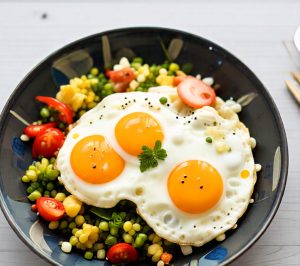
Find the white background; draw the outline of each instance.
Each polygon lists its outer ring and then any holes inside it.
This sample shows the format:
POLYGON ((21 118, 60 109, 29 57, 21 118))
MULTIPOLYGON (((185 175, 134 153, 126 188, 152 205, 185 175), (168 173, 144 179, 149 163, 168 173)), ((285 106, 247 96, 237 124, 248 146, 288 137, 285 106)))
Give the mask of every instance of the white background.
MULTIPOLYGON (((21 2, 13 1, 0 3, 0 106, 1 110, 12 91, 27 72, 51 52, 72 41, 90 34, 114 28, 133 26, 159 26, 175 28, 195 33, 216 42, 236 55, 254 71, 271 93, 281 113, 287 133, 290 155, 290 164, 288 181, 286 191, 280 208, 273 222, 261 239, 248 251, 231 265, 258 265, 262 266, 275 265, 300 265, 300 144, 299 107, 285 88, 284 79, 290 79, 289 72, 296 69, 282 42, 291 42, 293 34, 300 22, 300 2, 296 0, 281 1, 277 0, 269 1, 240 1, 236 0, 222 1, 207 1, 185 0, 161 1, 157 0, 147 1, 128 1, 114 0, 112 1, 89 1, 81 2, 59 1, 49 2, 45 1, 21 2)), ((47 265, 44 261, 28 249, 16 236, 7 223, 2 213, 0 213, 0 266, 47 265)))

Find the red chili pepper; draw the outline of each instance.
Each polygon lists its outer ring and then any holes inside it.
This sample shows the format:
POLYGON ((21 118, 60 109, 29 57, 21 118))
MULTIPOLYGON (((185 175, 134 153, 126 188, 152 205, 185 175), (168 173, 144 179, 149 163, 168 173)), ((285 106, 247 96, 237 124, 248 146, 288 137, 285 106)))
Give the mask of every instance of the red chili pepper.
POLYGON ((28 137, 32 138, 37 136, 47 129, 56 127, 57 123, 55 122, 49 122, 51 123, 47 123, 40 125, 30 125, 26 127, 25 126, 24 132, 28 137))
POLYGON ((73 113, 72 109, 63 103, 54 98, 45 96, 36 96, 35 98, 36 100, 46 104, 50 107, 59 112, 59 119, 63 122, 70 124, 73 122, 73 113))

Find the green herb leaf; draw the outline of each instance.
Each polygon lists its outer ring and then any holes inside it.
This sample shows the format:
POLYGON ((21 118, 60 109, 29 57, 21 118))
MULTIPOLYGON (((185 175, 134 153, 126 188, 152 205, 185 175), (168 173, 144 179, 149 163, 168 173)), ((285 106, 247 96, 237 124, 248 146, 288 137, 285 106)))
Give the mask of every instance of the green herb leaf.
POLYGON ((93 207, 89 210, 97 216, 103 219, 108 221, 112 219, 112 212, 110 210, 96 207, 93 207))
POLYGON ((163 160, 167 157, 167 153, 165 149, 162 148, 162 144, 159 140, 155 142, 155 145, 153 149, 152 149, 147 146, 142 146, 142 153, 138 155, 138 156, 140 163, 140 171, 143 172, 150 168, 154 168, 158 166, 158 160, 163 160))

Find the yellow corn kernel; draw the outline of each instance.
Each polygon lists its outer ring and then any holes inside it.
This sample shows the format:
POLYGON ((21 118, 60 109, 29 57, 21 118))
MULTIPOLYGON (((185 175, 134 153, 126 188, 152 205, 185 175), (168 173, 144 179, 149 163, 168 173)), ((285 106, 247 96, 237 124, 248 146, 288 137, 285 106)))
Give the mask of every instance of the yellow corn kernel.
POLYGON ((86 102, 86 103, 90 103, 93 102, 95 97, 91 96, 87 96, 86 100, 85 98, 86 102))
POLYGON ((176 70, 176 75, 179 76, 186 76, 186 75, 183 71, 179 70, 177 72, 176 70))
POLYGON ((86 75, 82 75, 81 78, 82 81, 86 81, 87 80, 87 76, 86 75))
POLYGON ((163 252, 163 249, 162 248, 160 249, 152 256, 151 260, 154 262, 158 262, 159 261, 161 256, 163 252))
POLYGON ((70 217, 75 217, 79 212, 82 205, 82 202, 79 200, 73 195, 70 195, 64 199, 63 203, 65 210, 66 214, 70 217))
POLYGON ((84 88, 82 89, 80 89, 80 93, 87 95, 88 94, 88 90, 84 88))
POLYGON ((89 236, 89 240, 93 242, 93 243, 97 241, 99 237, 98 233, 91 233, 89 236))
POLYGON ((99 227, 95 226, 92 226, 92 233, 94 233, 98 234, 99 232, 99 227))
POLYGON ((95 96, 95 100, 94 98, 95 102, 99 102, 100 101, 100 97, 99 96, 95 96))
POLYGON ((83 108, 84 102, 85 97, 86 99, 86 95, 80 93, 76 93, 76 94, 73 98, 73 100, 71 104, 72 109, 75 111, 76 111, 81 108, 83 108))
POLYGON ((91 249, 93 247, 93 243, 92 242, 88 240, 85 244, 86 248, 91 249))
POLYGON ((156 82, 160 85, 172 86, 173 84, 173 77, 171 76, 164 75, 160 75, 156 78, 156 82))
POLYGON ((79 238, 82 234, 83 232, 82 228, 81 230, 80 228, 75 234, 75 236, 79 238))
POLYGON ((80 235, 79 240, 80 242, 84 244, 85 243, 88 241, 88 235, 83 233, 83 234, 80 235))
POLYGON ((153 244, 149 246, 147 251, 149 255, 153 255, 161 249, 163 248, 159 245, 157 244, 153 244))
POLYGON ((90 102, 92 103, 90 103, 89 102, 87 106, 89 110, 90 109, 94 108, 97 104, 96 102, 90 102))
POLYGON ((152 242, 155 243, 159 243, 157 242, 161 241, 161 236, 160 238, 157 234, 153 239, 152 242))
POLYGON ((83 229, 87 228, 92 229, 92 225, 87 223, 84 223, 82 226, 83 229))
POLYGON ((91 233, 92 229, 89 227, 84 227, 83 229, 83 233, 87 234, 89 236, 91 233))

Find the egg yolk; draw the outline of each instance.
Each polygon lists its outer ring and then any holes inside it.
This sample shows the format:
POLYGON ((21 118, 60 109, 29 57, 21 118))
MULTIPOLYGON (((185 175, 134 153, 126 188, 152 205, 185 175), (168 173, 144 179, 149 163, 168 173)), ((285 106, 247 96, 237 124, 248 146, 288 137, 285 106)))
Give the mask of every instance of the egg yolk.
POLYGON ((217 204, 223 193, 223 181, 221 176, 217 170, 213 166, 206 162, 199 160, 190 160, 181 163, 173 169, 168 179, 168 192, 174 204, 182 211, 192 214, 198 214, 208 210, 217 204))
POLYGON ((118 142, 124 151, 130 154, 135 156, 139 155, 142 151, 142 146, 147 146, 153 148, 157 140, 163 141, 164 136, 161 127, 157 120, 150 115, 146 113, 140 112, 135 112, 127 115, 120 119, 117 124, 115 128, 115 135, 118 142))
POLYGON ((124 168, 125 161, 119 156, 109 144, 105 138, 101 135, 91 135, 80 140, 74 147, 71 153, 70 163, 73 170, 78 177, 84 181, 89 183, 96 184, 102 184, 111 181, 120 175, 124 168))

